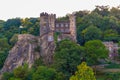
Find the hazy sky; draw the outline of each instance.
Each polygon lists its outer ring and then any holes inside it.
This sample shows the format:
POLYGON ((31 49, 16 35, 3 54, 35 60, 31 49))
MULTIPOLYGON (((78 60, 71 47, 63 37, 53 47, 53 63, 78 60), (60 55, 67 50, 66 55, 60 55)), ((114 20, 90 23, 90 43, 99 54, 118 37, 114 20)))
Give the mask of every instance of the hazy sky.
POLYGON ((39 17, 39 14, 42 12, 54 13, 57 14, 58 18, 59 16, 63 16, 67 14, 68 13, 72 13, 73 11, 86 10, 93 10, 95 7, 95 5, 108 5, 116 7, 116 6, 120 5, 120 0, 0 0, 0 19, 6 20, 6 19, 18 17, 24 18, 27 17, 39 17))

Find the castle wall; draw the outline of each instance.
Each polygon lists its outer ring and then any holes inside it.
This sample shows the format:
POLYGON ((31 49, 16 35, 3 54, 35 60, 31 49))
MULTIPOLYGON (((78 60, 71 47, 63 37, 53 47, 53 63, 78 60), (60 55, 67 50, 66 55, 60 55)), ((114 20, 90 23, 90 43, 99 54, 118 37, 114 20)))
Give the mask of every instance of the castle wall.
POLYGON ((55 25, 55 32, 60 32, 64 34, 69 34, 70 33, 70 29, 69 31, 70 27, 69 23, 70 25, 69 21, 65 22, 56 22, 55 25))

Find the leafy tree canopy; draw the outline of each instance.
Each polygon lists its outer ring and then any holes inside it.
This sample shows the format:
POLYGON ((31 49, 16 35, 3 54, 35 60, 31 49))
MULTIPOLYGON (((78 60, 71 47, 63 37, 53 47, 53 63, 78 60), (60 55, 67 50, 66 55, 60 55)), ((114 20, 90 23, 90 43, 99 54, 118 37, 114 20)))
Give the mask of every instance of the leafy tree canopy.
POLYGON ((70 80, 96 80, 94 74, 93 70, 91 70, 93 69, 88 66, 87 65, 85 62, 82 62, 81 64, 77 66, 77 70, 78 69, 75 73, 76 74, 72 76, 71 75, 70 80))

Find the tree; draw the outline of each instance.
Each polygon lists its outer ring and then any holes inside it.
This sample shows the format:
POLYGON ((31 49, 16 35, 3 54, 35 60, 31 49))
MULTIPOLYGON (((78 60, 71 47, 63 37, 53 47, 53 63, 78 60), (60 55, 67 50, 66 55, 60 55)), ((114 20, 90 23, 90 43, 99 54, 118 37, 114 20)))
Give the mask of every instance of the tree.
POLYGON ((98 64, 98 63, 100 59, 104 59, 108 57, 108 51, 104 45, 100 40, 93 40, 89 41, 85 43, 85 47, 86 55, 85 56, 88 64, 91 65, 98 64))
POLYGON ((8 79, 11 80, 21 80, 23 79, 17 78, 11 77, 13 78, 8 79))
POLYGON ((0 70, 2 68, 7 57, 8 53, 8 51, 0 51, 0 70))
POLYGON ((5 72, 4 74, 3 72, 2 80, 8 80, 15 75, 12 74, 14 73, 9 72, 5 72))
POLYGON ((101 39, 101 33, 102 33, 100 29, 94 26, 89 26, 89 27, 83 30, 82 33, 83 36, 85 40, 86 41, 98 39, 101 39))
MULTIPOLYGON (((18 80, 30 80, 30 76, 31 72, 29 69, 27 64, 24 64, 24 66, 20 66, 17 68, 13 70, 13 72, 14 76, 9 79, 11 80, 15 80, 13 79, 18 80)), ((32 69, 31 68, 31 70, 32 70, 32 69)))
POLYGON ((91 12, 91 13, 83 17, 84 21, 88 22, 86 23, 90 25, 96 25, 94 26, 100 27, 101 23, 103 17, 97 13, 95 12, 91 12))
POLYGON ((46 67, 44 66, 39 66, 36 71, 37 72, 33 73, 33 77, 32 80, 63 80, 61 75, 54 70, 56 69, 46 67), (59 76, 58 77, 58 75, 59 75, 59 76))
POLYGON ((3 75, 2 80, 32 80, 33 69, 31 68, 32 69, 28 68, 28 65, 26 64, 22 65, 24 66, 20 66, 16 68, 11 72, 5 72, 3 75))
POLYGON ((10 44, 9 46, 7 38, 0 38, 0 51, 8 50, 10 48, 10 44))
POLYGON ((18 34, 14 34, 10 40, 11 45, 14 45, 18 40, 18 34))
POLYGON ((111 11, 110 9, 110 13, 113 17, 114 16, 120 20, 120 8, 112 7, 111 11))
POLYGON ((81 63, 81 59, 83 54, 84 56, 84 48, 77 44, 71 41, 67 40, 62 40, 64 41, 59 42, 55 51, 54 60, 54 66, 57 71, 64 73, 64 74, 66 78, 66 80, 68 80, 71 75, 74 74, 75 70, 76 70, 76 66, 81 63))
POLYGON ((119 35, 117 31, 112 29, 108 29, 104 31, 104 41, 111 41, 118 42, 120 40, 119 35))
POLYGON ((0 69, 3 67, 5 60, 8 54, 9 48, 10 50, 10 44, 9 46, 8 42, 6 38, 0 38, 0 69))
POLYGON ((97 12, 99 14, 103 16, 108 16, 110 12, 109 11, 109 6, 108 5, 106 6, 100 6, 98 4, 93 12, 97 12))
POLYGON ((93 70, 91 70, 93 69, 88 66, 87 65, 85 62, 82 62, 81 64, 77 66, 78 71, 75 72, 75 75, 71 76, 70 79, 71 80, 96 80, 94 74, 93 70))
POLYGON ((13 19, 9 19, 5 22, 4 27, 5 31, 6 30, 10 29, 11 26, 19 27, 21 24, 21 19, 19 18, 15 18, 13 19))

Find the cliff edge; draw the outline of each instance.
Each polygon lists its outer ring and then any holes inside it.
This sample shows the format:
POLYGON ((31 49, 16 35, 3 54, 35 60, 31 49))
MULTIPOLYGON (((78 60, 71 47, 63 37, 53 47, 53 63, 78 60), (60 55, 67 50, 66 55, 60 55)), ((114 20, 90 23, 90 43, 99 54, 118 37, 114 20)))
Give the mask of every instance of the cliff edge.
POLYGON ((39 49, 40 51, 39 42, 39 38, 29 34, 20 34, 22 35, 18 35, 18 40, 17 42, 14 46, 9 52, 9 54, 7 58, 1 71, 1 73, 5 72, 9 72, 13 70, 15 68, 19 66, 21 66, 25 63, 27 63, 29 67, 31 67, 35 60, 39 58, 40 57, 40 53, 39 49))

